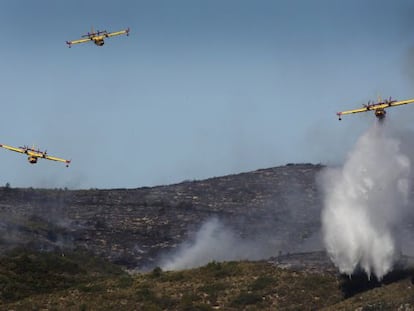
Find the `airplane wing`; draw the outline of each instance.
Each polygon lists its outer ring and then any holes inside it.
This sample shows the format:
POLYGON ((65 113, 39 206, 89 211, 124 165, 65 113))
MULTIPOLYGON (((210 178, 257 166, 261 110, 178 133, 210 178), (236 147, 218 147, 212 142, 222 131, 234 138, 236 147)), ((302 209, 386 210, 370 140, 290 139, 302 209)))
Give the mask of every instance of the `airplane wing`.
POLYGON ((368 107, 368 110, 372 110, 374 111, 378 109, 385 109, 385 108, 397 106, 407 104, 414 103, 414 99, 408 99, 410 100, 397 101, 393 101, 386 103, 375 104, 368 107))
POLYGON ((128 35, 129 35, 130 30, 129 28, 121 31, 116 32, 108 33, 104 36, 108 37, 111 37, 125 34, 128 35))
POLYGON ((60 162, 65 163, 68 165, 71 161, 72 160, 68 160, 52 156, 46 155, 45 154, 44 158, 49 160, 56 161, 60 162))
POLYGON ((414 103, 414 99, 410 99, 408 100, 400 101, 396 101, 389 104, 388 106, 392 107, 393 106, 397 106, 407 104, 414 103))
POLYGON ((389 101, 385 103, 381 103, 370 105, 367 106, 362 108, 351 110, 336 113, 341 121, 341 116, 344 115, 362 112, 384 110, 385 108, 414 103, 414 99, 407 99, 409 100, 397 101, 389 101))
POLYGON ((370 110, 369 107, 363 107, 365 108, 353 109, 355 110, 350 110, 339 112, 336 114, 339 116, 344 115, 357 113, 369 111, 370 110))
POLYGON ((2 144, 0 144, 0 147, 13 151, 21 153, 25 153, 25 149, 24 151, 23 149, 10 146, 2 144))
POLYGON ((91 39, 89 38, 85 39, 81 39, 72 41, 66 41, 66 44, 70 45, 68 46, 70 47, 71 45, 83 43, 91 41, 91 39))

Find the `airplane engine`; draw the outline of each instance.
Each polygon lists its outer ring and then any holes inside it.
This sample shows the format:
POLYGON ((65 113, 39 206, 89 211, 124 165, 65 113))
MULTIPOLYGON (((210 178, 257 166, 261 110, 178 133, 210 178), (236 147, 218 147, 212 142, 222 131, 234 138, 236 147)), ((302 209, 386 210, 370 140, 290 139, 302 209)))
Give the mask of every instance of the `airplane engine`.
POLYGON ((32 156, 30 156, 29 158, 28 156, 28 161, 32 164, 38 163, 37 162, 37 158, 32 156))

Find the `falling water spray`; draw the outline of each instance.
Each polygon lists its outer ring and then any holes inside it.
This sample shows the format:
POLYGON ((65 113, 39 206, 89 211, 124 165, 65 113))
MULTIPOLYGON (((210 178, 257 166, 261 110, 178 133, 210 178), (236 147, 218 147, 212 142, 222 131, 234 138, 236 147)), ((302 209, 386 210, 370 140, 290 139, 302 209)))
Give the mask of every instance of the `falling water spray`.
POLYGON ((410 159, 401 152, 399 140, 389 134, 384 124, 377 123, 359 138, 354 148, 349 154, 345 163, 342 168, 324 170, 322 178, 322 184, 324 192, 324 207, 322 213, 322 220, 324 243, 331 259, 341 272, 350 275, 357 269, 362 269, 369 277, 372 273, 379 279, 389 272, 400 254, 396 231, 407 213, 408 197, 410 186, 410 159))

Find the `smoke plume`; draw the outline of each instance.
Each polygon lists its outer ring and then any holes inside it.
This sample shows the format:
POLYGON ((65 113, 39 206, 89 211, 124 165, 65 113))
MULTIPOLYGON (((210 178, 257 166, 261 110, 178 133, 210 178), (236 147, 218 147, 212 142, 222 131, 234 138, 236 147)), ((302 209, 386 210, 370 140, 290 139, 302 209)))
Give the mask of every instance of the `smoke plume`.
POLYGON ((398 227, 407 213, 408 198, 410 186, 410 159, 401 150, 399 140, 391 135, 384 124, 377 123, 359 138, 354 148, 349 154, 345 163, 342 168, 324 170, 322 178, 322 184, 325 196, 324 207, 322 214, 322 221, 324 241, 328 253, 331 259, 341 272, 350 275, 357 269, 361 269, 369 275, 374 274, 379 280, 392 269, 393 264, 400 254, 399 242, 397 233, 398 227))
POLYGON ((253 239, 249 240, 240 238, 229 228, 216 218, 208 219, 196 234, 194 240, 185 242, 178 248, 178 250, 161 261, 160 267, 164 270, 176 270, 192 268, 204 265, 212 261, 241 260, 248 259, 255 260, 267 258, 277 253, 277 247, 274 242, 268 239, 253 239))

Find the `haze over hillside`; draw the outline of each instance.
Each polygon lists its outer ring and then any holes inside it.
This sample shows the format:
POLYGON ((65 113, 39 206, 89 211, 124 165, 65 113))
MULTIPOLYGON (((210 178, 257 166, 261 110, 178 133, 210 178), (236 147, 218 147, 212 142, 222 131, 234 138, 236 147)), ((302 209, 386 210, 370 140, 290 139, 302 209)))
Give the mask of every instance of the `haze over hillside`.
MULTIPOLYGON (((1 248, 6 249, 19 245, 30 245, 38 249, 69 248, 83 247, 114 262, 129 268, 147 269, 156 266, 161 266, 166 269, 177 269, 198 266, 214 260, 261 259, 288 253, 324 250, 320 234, 321 224, 322 195, 317 183, 324 166, 308 164, 289 164, 284 166, 198 181, 186 181, 178 184, 148 188, 99 190, 27 189, 0 188, 0 215, 1 248)), ((410 254, 412 249, 407 238, 402 252, 410 254)), ((405 219, 407 229, 414 223, 411 219, 405 219)), ((407 236, 410 237, 410 231, 406 230, 407 236)))
MULTIPOLYGON (((254 310, 266 309, 275 304, 283 309, 294 304, 302 306, 330 306, 334 311, 337 305, 344 309, 362 306, 376 306, 391 310, 401 306, 410 306, 413 258, 403 257, 397 269, 386 275, 381 283, 357 274, 350 278, 342 276, 325 253, 321 233, 321 212, 323 208, 323 194, 320 187, 326 167, 312 164, 289 164, 284 166, 197 181, 186 181, 178 184, 134 189, 86 190, 0 188, 0 246, 2 252, 23 245, 29 252, 16 250, 2 259, 5 265, 2 274, 7 285, 3 295, 4 307, 10 302, 9 309, 23 310, 29 305, 44 306, 96 306, 101 309, 110 308, 102 302, 109 298, 112 303, 143 307, 155 305, 179 310, 183 305, 213 306, 220 305, 230 310, 248 305, 254 310), (120 276, 118 280, 103 270, 97 279, 83 273, 77 260, 81 260, 85 248, 101 259, 107 259, 137 273, 134 277, 120 276), (253 263, 220 263, 240 259, 267 259, 253 263), (299 301, 289 294, 294 288, 307 294, 299 301), (190 300, 177 299, 192 287, 195 296, 190 300), (47 287, 39 286, 39 278, 47 278, 47 287), (182 269, 208 264, 204 268, 186 271, 182 269), (66 269, 73 269, 78 274, 68 277, 66 269), (224 281, 231 290, 223 292, 224 281), (24 281, 25 277, 35 280, 29 284, 24 281), (138 273, 153 270, 148 275, 138 273), (174 273, 164 270, 181 270, 174 273), (55 294, 53 287, 60 290, 55 294)), ((406 254, 413 254, 411 246, 413 219, 407 216, 403 224, 405 235, 401 250, 406 254)), ((92 265, 95 259, 88 259, 92 265)))
POLYGON ((130 268, 160 265, 183 267, 203 264, 206 260, 233 259, 259 259, 277 255, 281 253, 323 249, 319 239, 321 198, 316 181, 318 173, 323 166, 310 164, 290 165, 198 181, 186 181, 178 184, 148 188, 99 190, 25 189, 0 188, 1 231, 2 235, 1 245, 3 249, 19 244, 32 244, 39 248, 62 247, 84 247, 130 268), (192 260, 178 259, 186 249, 190 251, 192 260), (192 249, 196 241, 202 243, 192 249), (230 244, 237 247, 228 248, 230 244))

